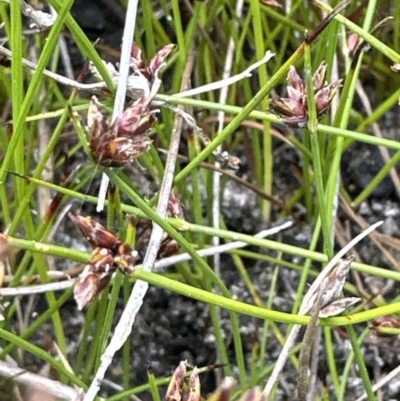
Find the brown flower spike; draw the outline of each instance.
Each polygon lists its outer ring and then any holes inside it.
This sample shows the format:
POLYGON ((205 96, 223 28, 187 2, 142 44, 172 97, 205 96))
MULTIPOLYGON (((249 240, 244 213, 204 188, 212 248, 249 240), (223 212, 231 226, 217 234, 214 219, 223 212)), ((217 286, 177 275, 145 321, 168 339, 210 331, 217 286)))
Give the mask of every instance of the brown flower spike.
MULTIPOLYGON (((201 394, 201 385, 198 368, 194 367, 187 384, 185 387, 185 380, 186 370, 188 366, 187 361, 182 361, 173 374, 167 389, 165 397, 165 401, 199 401, 202 399, 201 394)), ((215 391, 205 401, 230 401, 232 391, 235 385, 235 380, 230 377, 226 377, 215 391)), ((239 401, 266 401, 265 397, 262 391, 259 387, 253 387, 246 391, 239 399, 239 401)))
POLYGON ((152 141, 146 134, 149 129, 153 126, 157 119, 155 115, 159 110, 149 110, 149 100, 142 98, 137 100, 125 110, 123 114, 116 119, 113 124, 109 125, 104 115, 100 112, 98 99, 93 95, 88 112, 88 126, 90 138, 90 148, 92 153, 93 159, 101 165, 107 167, 122 167, 131 162, 142 154, 148 151, 151 145, 152 141))
POLYGON ((74 289, 74 297, 80 310, 97 295, 101 293, 108 285, 114 272, 118 269, 125 275, 130 275, 133 271, 137 255, 136 251, 131 249, 127 244, 122 241, 114 234, 106 229, 99 223, 90 217, 84 217, 70 213, 69 216, 79 229, 88 242, 95 247, 91 255, 89 263, 79 277, 74 289))
MULTIPOLYGON (((132 100, 135 100, 141 97, 149 98, 152 99, 158 91, 161 85, 160 73, 164 66, 169 55, 176 47, 174 44, 169 44, 160 49, 151 59, 147 65, 142 56, 142 49, 135 43, 134 43, 131 50, 130 71, 127 82, 127 97, 132 100)), ((119 66, 117 63, 116 65, 102 61, 116 83, 118 81, 119 73, 119 66)), ((98 80, 102 79, 97 69, 91 63, 90 68, 92 72, 98 80)))
POLYGON ((131 54, 131 62, 130 64, 134 72, 138 72, 147 78, 150 84, 153 84, 159 73, 165 64, 166 60, 169 55, 176 47, 174 44, 169 44, 165 46, 156 53, 147 65, 143 59, 142 55, 142 51, 140 47, 135 43, 133 43, 131 54))
POLYGON ((128 84, 127 93, 133 100, 136 93, 139 92, 134 88, 137 86, 143 89, 144 96, 148 97, 151 99, 156 95, 161 85, 160 73, 164 66, 169 55, 177 46, 173 44, 169 44, 160 49, 151 59, 147 65, 142 57, 142 50, 135 42, 132 47, 131 54, 130 66, 133 72, 128 78, 128 84))
MULTIPOLYGON (((306 126, 308 119, 307 90, 305 82, 298 74, 295 67, 291 66, 287 77, 288 83, 287 88, 288 98, 275 97, 270 100, 271 109, 280 116, 283 122, 287 125, 294 128, 302 128, 306 126)), ((316 71, 313 76, 313 83, 317 113, 318 118, 321 118, 327 111, 334 97, 341 86, 342 79, 336 80, 329 84, 325 81, 327 66, 326 62, 322 62, 316 71)))
POLYGON ((199 375, 197 367, 194 367, 189 379, 188 388, 184 390, 184 382, 187 366, 188 366, 187 361, 181 361, 179 365, 175 370, 167 389, 165 397, 166 401, 201 401, 200 386, 200 382, 199 375))

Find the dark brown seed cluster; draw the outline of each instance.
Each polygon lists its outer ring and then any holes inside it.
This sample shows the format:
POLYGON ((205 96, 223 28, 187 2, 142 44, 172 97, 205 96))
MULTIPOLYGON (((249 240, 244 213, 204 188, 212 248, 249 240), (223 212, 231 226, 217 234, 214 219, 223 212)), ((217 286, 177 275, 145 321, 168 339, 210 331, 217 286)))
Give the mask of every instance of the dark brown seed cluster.
MULTIPOLYGON (((147 248, 152 229, 152 222, 149 220, 142 220, 139 225, 135 219, 131 217, 130 222, 137 227, 136 243, 136 249, 132 249, 129 245, 122 241, 113 233, 107 229, 90 216, 86 217, 70 213, 69 216, 76 225, 84 237, 94 248, 90 256, 89 262, 79 277, 74 289, 74 297, 80 310, 84 308, 86 304, 102 292, 109 284, 112 276, 117 270, 127 276, 133 273, 136 261, 140 252, 144 253, 147 248)), ((176 241, 167 234, 165 232, 157 258, 162 258, 174 255, 179 251, 179 247, 176 241)), ((167 211, 168 217, 184 218, 182 205, 179 198, 171 192, 168 204, 167 211)))
POLYGON ((201 401, 200 386, 200 381, 198 371, 196 367, 193 370, 189 379, 189 384, 188 389, 184 392, 184 386, 186 370, 188 365, 186 361, 182 361, 175 370, 169 384, 165 397, 166 401, 201 401))
MULTIPOLYGON (((273 111, 280 116, 283 122, 287 125, 294 128, 302 128, 306 126, 308 119, 307 88, 304 81, 297 72, 295 67, 291 65, 287 78, 288 82, 287 89, 288 97, 275 97, 270 100, 270 106, 273 111)), ((327 111, 334 97, 341 86, 342 79, 336 80, 329 84, 325 80, 327 68, 327 64, 323 61, 314 74, 313 79, 314 95, 318 118, 321 118, 327 111)))
POLYGON ((137 256, 137 252, 128 245, 120 240, 117 236, 108 230, 99 223, 90 217, 85 217, 70 213, 69 216, 79 229, 88 242, 95 248, 91 254, 89 263, 79 277, 74 289, 74 296, 80 310, 97 295, 101 293, 108 285, 114 272, 118 270, 127 275, 132 274, 137 256))
POLYGON ((105 116, 100 112, 98 99, 93 95, 88 112, 88 124, 90 139, 90 147, 92 154, 94 160, 101 165, 107 167, 122 167, 131 162, 138 157, 149 150, 152 141, 147 135, 148 130, 153 126, 157 119, 155 115, 159 110, 150 110, 149 105, 149 99, 139 98, 130 106, 110 126, 105 116))
MULTIPOLYGON (((143 61, 141 48, 134 43, 131 53, 130 65, 132 74, 128 78, 127 96, 134 100, 122 114, 115 119, 112 123, 108 123, 106 117, 99 109, 100 104, 97 98, 93 95, 88 112, 88 128, 90 140, 90 147, 94 161, 105 167, 122 167, 131 162, 150 149, 152 141, 147 135, 148 131, 152 128, 157 120, 156 116, 158 110, 150 108, 150 104, 159 87, 161 82, 158 76, 161 69, 165 64, 168 56, 176 46, 172 44, 165 46, 151 59, 148 65, 143 61)), ((112 65, 112 73, 118 77, 119 72, 112 65)))
MULTIPOLYGON (((167 401, 201 401, 201 386, 198 369, 194 367, 188 381, 187 387, 184 386, 186 373, 188 365, 187 361, 181 361, 179 365, 174 372, 171 379, 166 392, 165 399, 167 401)), ((229 401, 231 397, 231 393, 234 387, 235 383, 234 379, 227 377, 220 385, 213 394, 212 394, 206 399, 209 401, 229 401)), ((248 390, 240 397, 239 401, 265 401, 265 397, 259 387, 255 387, 248 390)))
POLYGON ((169 55, 176 47, 174 44, 169 44, 160 49, 150 61, 147 65, 143 59, 142 55, 142 51, 140 47, 135 43, 134 43, 132 47, 131 54, 131 66, 134 72, 139 72, 146 77, 150 84, 151 87, 157 78, 160 70, 164 65, 166 60, 169 55))

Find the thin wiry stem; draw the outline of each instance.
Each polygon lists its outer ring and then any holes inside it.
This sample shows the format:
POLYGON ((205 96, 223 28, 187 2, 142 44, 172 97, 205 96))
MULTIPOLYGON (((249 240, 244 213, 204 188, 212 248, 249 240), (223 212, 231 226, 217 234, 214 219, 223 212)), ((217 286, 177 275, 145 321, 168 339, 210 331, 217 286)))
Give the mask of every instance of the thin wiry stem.
POLYGON ((248 67, 247 69, 240 73, 222 80, 214 82, 195 88, 185 91, 183 91, 173 95, 175 97, 191 97, 203 93, 210 92, 214 90, 218 90, 222 88, 233 84, 243 79, 251 76, 252 71, 266 63, 272 58, 275 54, 270 51, 267 51, 264 57, 260 60, 248 67))
MULTIPOLYGON (((53 291, 58 291, 67 289, 71 287, 75 284, 75 280, 66 280, 59 282, 26 286, 22 286, 10 288, 0 288, 0 297, 30 295, 53 291)), ((215 255, 217 253, 223 253, 228 252, 248 246, 250 244, 240 241, 236 241, 214 247, 202 249, 197 252, 199 256, 206 257, 215 255)), ((172 266, 178 263, 191 260, 191 256, 187 253, 185 253, 158 260, 154 265, 153 272, 162 271, 167 267, 172 266)), ((275 234, 292 226, 294 222, 288 221, 281 225, 260 232, 253 237, 258 238, 264 238, 275 234)), ((64 276, 57 276, 58 279, 65 278, 65 274, 64 276)), ((62 215, 63 217, 69 209, 71 205, 68 208, 62 215)))
MULTIPOLYGON (((191 97, 197 95, 226 87, 251 76, 252 71, 268 62, 275 54, 268 50, 263 58, 250 66, 242 72, 228 78, 185 91, 172 95, 175 98, 191 97)), ((43 74, 61 84, 78 90, 87 91, 94 94, 102 93, 102 90, 107 89, 107 85, 104 81, 88 84, 81 83, 45 69, 43 74)), ((21 63, 26 67, 36 71, 37 66, 32 62, 23 58, 21 63)), ((12 58, 12 52, 6 48, 0 45, 0 53, 10 59, 12 58)), ((151 104, 158 105, 163 105, 164 101, 154 102, 151 104)), ((133 77, 132 80, 133 84, 131 89, 136 89, 135 80, 133 77)), ((138 84, 137 88, 142 89, 139 77, 136 84, 138 84)), ((158 99, 156 95, 154 99, 158 99)))
MULTIPOLYGON (((44 75, 64 85, 80 90, 85 90, 93 93, 97 93, 101 91, 101 89, 105 89, 108 87, 104 81, 91 84, 84 84, 72 79, 63 76, 53 72, 45 69, 43 72, 44 75)), ((22 63, 24 66, 33 70, 36 70, 37 66, 36 64, 22 57, 22 63)), ((0 53, 10 59, 11 59, 13 55, 12 51, 11 51, 3 46, 0 46, 0 53)))
MULTIPOLYGON (((219 229, 220 227, 220 220, 221 196, 222 198, 221 189, 221 174, 217 171, 213 171, 213 188, 212 211, 212 217, 213 227, 219 229)), ((230 77, 234 58, 235 48, 235 43, 233 37, 231 36, 228 43, 228 46, 223 73, 222 80, 226 80, 230 77)), ((219 99, 219 104, 226 104, 227 100, 229 87, 225 86, 221 88, 219 99)), ((223 130, 224 126, 225 111, 218 111, 218 131, 217 135, 223 130)), ((220 254, 216 253, 213 257, 213 263, 214 269, 217 275, 220 275, 220 254)), ((236 13, 238 18, 240 18, 243 10, 244 0, 238 0, 236 4, 236 13)), ((217 236, 212 237, 212 242, 214 246, 218 246, 220 243, 220 238, 217 236)), ((222 383, 222 371, 217 370, 217 378, 218 383, 222 383)), ((231 29, 237 30, 238 25, 237 19, 231 29)), ((221 153, 222 146, 221 145, 216 149, 217 153, 221 153)), ((222 360, 218 352, 216 364, 222 360)), ((217 161, 213 164, 218 168, 220 167, 220 163, 217 161)), ((219 309, 217 309, 217 313, 219 314, 219 309)))

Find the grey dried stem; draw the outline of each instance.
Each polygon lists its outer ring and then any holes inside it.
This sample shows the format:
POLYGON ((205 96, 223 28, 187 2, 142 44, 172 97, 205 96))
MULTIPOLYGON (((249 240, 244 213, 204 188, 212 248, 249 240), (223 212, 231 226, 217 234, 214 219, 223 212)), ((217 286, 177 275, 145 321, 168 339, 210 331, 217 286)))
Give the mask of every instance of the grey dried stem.
MULTIPOLYGON (((31 394, 40 392, 41 396, 40 400, 45 401, 46 400, 45 396, 50 398, 46 398, 48 400, 69 401, 77 399, 79 391, 54 380, 49 379, 42 376, 31 373, 25 370, 4 361, 0 361, 0 380, 9 380, 23 388, 29 388, 31 394)), ((28 399, 33 401, 33 398, 28 399)))
MULTIPOLYGON (((326 266, 318 276, 313 283, 306 294, 300 307, 299 315, 304 315, 309 314, 311 305, 310 300, 317 294, 325 279, 329 276, 333 269, 339 262, 344 255, 348 252, 359 242, 384 223, 380 221, 369 227, 357 236, 338 252, 326 266)), ((272 372, 264 388, 264 394, 267 401, 277 381, 278 377, 284 366, 301 327, 301 325, 294 325, 289 334, 272 372)))
MULTIPOLYGON (((390 381, 396 377, 400 374, 400 366, 398 366, 395 368, 390 372, 386 375, 381 378, 378 382, 374 384, 372 388, 374 392, 378 391, 380 389, 390 381)), ((359 397, 356 401, 362 401, 368 398, 368 396, 365 392, 363 395, 359 397)))
POLYGON ((321 308, 328 306, 340 296, 352 261, 354 257, 350 256, 337 265, 322 282, 322 284, 309 300, 306 306, 310 311, 311 318, 306 330, 302 343, 303 343, 299 358, 299 373, 297 387, 298 401, 306 401, 309 387, 308 378, 308 373, 311 362, 314 345, 319 338, 319 331, 317 328, 317 322, 320 315, 321 308))

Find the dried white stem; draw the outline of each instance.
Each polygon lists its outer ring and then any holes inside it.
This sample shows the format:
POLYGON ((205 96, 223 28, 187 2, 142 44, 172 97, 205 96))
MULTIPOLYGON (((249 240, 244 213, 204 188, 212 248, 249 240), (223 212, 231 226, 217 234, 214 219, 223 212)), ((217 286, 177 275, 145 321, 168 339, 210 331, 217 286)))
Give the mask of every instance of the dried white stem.
MULTIPOLYGON (((121 56, 119 70, 118 83, 112 118, 112 123, 124 110, 125 101, 130 60, 134 34, 135 30, 138 5, 138 0, 129 0, 127 10, 122 43, 121 56)), ((102 358, 102 361, 83 401, 93 401, 99 390, 101 381, 104 377, 106 371, 112 360, 115 353, 122 345, 117 337, 117 335, 121 329, 121 320, 117 327, 114 335, 102 358)), ((101 187, 103 192, 99 193, 97 211, 103 211, 107 190, 103 189, 108 187, 109 179, 107 175, 103 173, 101 187)))
MULTIPOLYGON (((382 221, 381 221, 374 224, 361 233, 352 240, 335 255, 315 280, 305 295, 299 310, 299 315, 304 315, 310 312, 310 300, 317 292, 323 281, 344 255, 359 242, 383 223, 382 221)), ((274 386, 277 381, 278 377, 284 366, 288 357, 290 351, 295 341, 301 325, 293 325, 277 361, 264 389, 264 394, 267 401, 272 391, 274 386)))
MULTIPOLYGON (((127 82, 129 74, 131 52, 136 23, 136 19, 138 4, 138 0, 130 0, 128 3, 126 18, 122 40, 121 59, 120 57, 119 72, 117 90, 114 103, 114 107, 111 122, 114 122, 117 117, 123 113, 125 103, 127 87, 127 82)), ((102 180, 98 197, 98 201, 96 210, 99 212, 103 211, 109 182, 109 177, 103 172, 102 180)))
POLYGON ((67 280, 53 283, 34 285, 28 286, 23 286, 12 288, 0 288, 0 296, 17 296, 30 295, 48 292, 58 291, 67 289, 71 287, 75 284, 75 280, 67 280))
POLYGON ((62 400, 69 401, 78 399, 78 391, 57 381, 52 380, 36 374, 31 373, 18 367, 10 365, 10 364, 0 360, 0 381, 10 381, 25 388, 29 388, 31 392, 39 392, 47 397, 46 399, 62 400))
MULTIPOLYGON (((375 392, 384 386, 390 381, 400 374, 400 366, 398 366, 390 372, 385 376, 379 380, 376 384, 374 384, 372 388, 373 392, 375 392)), ((357 398, 357 400, 355 401, 362 401, 368 398, 368 396, 365 392, 361 397, 357 398)))
POLYGON ((268 50, 265 55, 262 59, 257 62, 253 64, 243 72, 228 78, 186 91, 175 94, 174 97, 189 97, 197 95, 203 93, 221 89, 223 87, 231 85, 243 79, 251 76, 251 72, 255 69, 264 64, 268 62, 275 54, 268 50))
MULTIPOLYGON (((213 227, 218 229, 220 225, 220 201, 221 197, 220 172, 214 171, 213 176, 213 196, 212 209, 213 227)), ((223 71, 222 81, 228 80, 231 74, 235 50, 235 43, 233 37, 230 37, 223 71)), ((226 104, 228 93, 228 85, 226 85, 221 88, 219 99, 219 104, 226 104)), ((225 114, 223 111, 218 111, 218 130, 217 135, 223 130, 225 114)), ((238 19, 242 15, 244 0, 238 0, 236 4, 236 12, 238 19)), ((218 275, 220 260, 220 254, 215 254, 214 259, 214 268, 218 275)), ((218 246, 220 242, 220 238, 214 235, 212 242, 214 246, 218 246)), ((238 26, 238 21, 235 21, 232 27, 235 31, 238 26)), ((219 154, 221 151, 221 145, 216 150, 219 154)), ((220 167, 220 162, 215 162, 216 167, 220 167)))
MULTIPOLYGON (((102 89, 108 88, 104 82, 99 82, 91 84, 83 84, 76 81, 55 73, 51 71, 45 69, 43 72, 44 75, 64 85, 74 88, 78 90, 86 90, 90 92, 98 93, 102 89)), ((34 63, 24 58, 23 57, 22 64, 26 67, 32 69, 34 72, 37 68, 37 65, 34 63)), ((4 55, 11 60, 12 57, 12 52, 3 46, 0 46, 0 54, 4 55)))

